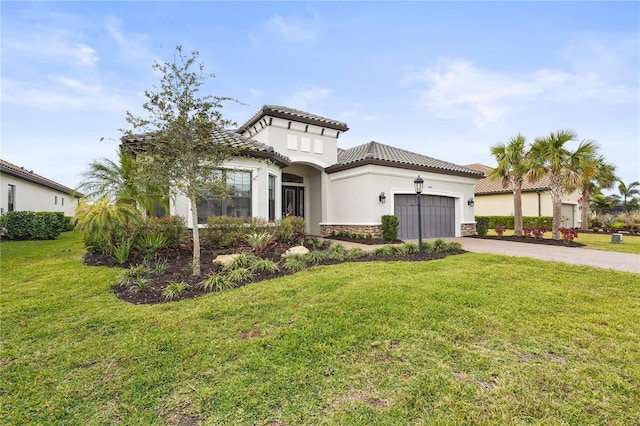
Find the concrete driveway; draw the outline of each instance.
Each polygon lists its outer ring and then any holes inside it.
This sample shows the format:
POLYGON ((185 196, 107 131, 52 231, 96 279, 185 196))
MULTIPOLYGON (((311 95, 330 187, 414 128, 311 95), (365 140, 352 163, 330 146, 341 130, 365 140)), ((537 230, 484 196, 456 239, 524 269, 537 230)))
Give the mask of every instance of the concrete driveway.
POLYGON ((599 250, 593 250, 581 248, 562 247, 485 239, 460 237, 462 238, 443 238, 448 241, 456 241, 462 244, 464 250, 471 252, 498 254, 520 257, 525 257, 571 264, 591 266, 607 269, 640 273, 640 255, 599 250))

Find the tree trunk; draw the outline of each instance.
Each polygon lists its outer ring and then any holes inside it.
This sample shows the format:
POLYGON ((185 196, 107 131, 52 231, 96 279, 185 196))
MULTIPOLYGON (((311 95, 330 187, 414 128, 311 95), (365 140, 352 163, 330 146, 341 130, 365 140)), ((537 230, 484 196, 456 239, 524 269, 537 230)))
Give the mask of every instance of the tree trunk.
POLYGON ((562 211, 562 197, 561 192, 554 188, 551 188, 552 208, 553 215, 552 222, 552 238, 555 240, 560 240, 560 235, 559 228, 561 227, 562 211))
POLYGON ((582 193, 581 208, 582 206, 581 217, 581 230, 586 231, 589 227, 588 221, 590 216, 589 203, 590 193, 588 189, 585 189, 582 193))
POLYGON ((514 196, 514 236, 523 236, 523 222, 522 201, 521 197, 522 187, 522 180, 514 182, 514 188, 513 192, 514 196))
POLYGON ((197 201, 194 195, 189 196, 191 206, 192 220, 192 231, 193 247, 192 270, 192 276, 200 276, 201 272, 200 263, 200 249, 199 232, 197 214, 197 201))

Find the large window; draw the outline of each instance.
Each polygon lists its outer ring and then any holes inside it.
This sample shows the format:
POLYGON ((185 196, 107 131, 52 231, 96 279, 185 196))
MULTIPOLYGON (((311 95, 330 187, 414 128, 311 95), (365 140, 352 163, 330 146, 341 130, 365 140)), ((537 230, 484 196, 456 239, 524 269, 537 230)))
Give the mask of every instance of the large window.
POLYGON ((15 207, 15 185, 13 185, 9 184, 7 193, 8 199, 8 208, 7 206, 8 211, 14 211, 15 207))
POLYGON ((269 175, 268 186, 268 195, 269 221, 275 221, 275 205, 276 183, 276 177, 272 175, 269 175))
POLYGON ((252 191, 251 182, 251 172, 247 171, 225 170, 220 172, 226 177, 226 182, 230 189, 230 199, 225 199, 215 198, 212 193, 205 194, 197 205, 198 211, 198 224, 205 224, 209 216, 227 216, 251 218, 251 195, 252 191))

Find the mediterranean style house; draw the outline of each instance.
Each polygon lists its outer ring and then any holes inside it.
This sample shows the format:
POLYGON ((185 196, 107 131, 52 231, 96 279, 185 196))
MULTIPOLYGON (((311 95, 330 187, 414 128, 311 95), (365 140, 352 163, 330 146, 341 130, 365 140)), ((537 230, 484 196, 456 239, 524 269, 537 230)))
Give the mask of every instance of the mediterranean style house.
MULTIPOLYGON (((465 166, 483 173, 485 177, 477 182, 475 189, 475 212, 477 216, 513 216, 513 188, 505 188, 500 180, 491 180, 486 177, 493 168, 480 164, 470 164, 465 166)), ((548 176, 535 183, 524 181, 521 193, 523 216, 553 216, 553 209, 550 191, 550 184, 548 176)), ((565 194, 562 200, 562 227, 580 227, 580 200, 581 194, 577 191, 565 194)))
MULTIPOLYGON (((399 239, 418 239, 418 209, 414 181, 419 175, 425 181, 421 198, 423 233, 424 238, 471 235, 475 233, 473 200, 475 183, 484 176, 481 172, 376 142, 371 142, 348 149, 338 148, 338 138, 349 129, 346 123, 283 106, 266 105, 236 131, 218 135, 221 139, 240 148, 243 155, 224 164, 227 182, 232 192, 229 200, 203 198, 198 205, 199 225, 206 223, 206 218, 213 215, 264 218, 272 221, 291 215, 304 217, 310 234, 325 236, 342 231, 365 235, 370 234, 375 238, 381 237, 381 216, 396 214, 400 220, 399 239)), ((190 219, 190 206, 186 197, 175 197, 171 205, 171 214, 186 218, 188 227, 194 226, 190 219)), ((125 143, 143 143, 143 137, 124 140, 125 143)))
POLYGON ((72 189, 18 166, 0 159, 0 174, 1 200, 0 209, 1 213, 13 211, 63 212, 67 216, 73 216, 82 194, 76 192, 72 189))

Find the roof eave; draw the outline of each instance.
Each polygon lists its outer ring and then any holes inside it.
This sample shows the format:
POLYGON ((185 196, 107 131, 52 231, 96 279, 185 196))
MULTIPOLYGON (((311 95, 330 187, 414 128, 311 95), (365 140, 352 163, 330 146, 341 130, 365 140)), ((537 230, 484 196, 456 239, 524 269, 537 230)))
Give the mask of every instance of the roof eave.
POLYGON ((344 125, 340 125, 333 123, 315 119, 293 115, 289 113, 268 109, 266 110, 262 109, 248 121, 238 129, 238 132, 242 132, 246 131, 251 127, 259 122, 263 118, 267 116, 300 122, 306 124, 311 124, 330 129, 338 130, 344 132, 349 130, 348 126, 344 125))
POLYGON ((377 165, 426 172, 430 172, 455 176, 468 177, 476 179, 481 179, 484 177, 480 174, 463 172, 420 165, 408 164, 376 159, 366 159, 362 160, 359 160, 345 164, 337 164, 325 168, 325 172, 329 174, 362 166, 369 165, 377 165))

